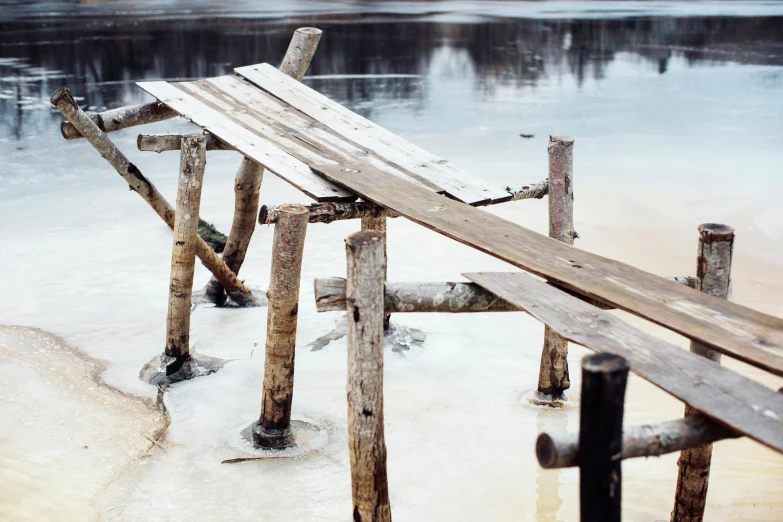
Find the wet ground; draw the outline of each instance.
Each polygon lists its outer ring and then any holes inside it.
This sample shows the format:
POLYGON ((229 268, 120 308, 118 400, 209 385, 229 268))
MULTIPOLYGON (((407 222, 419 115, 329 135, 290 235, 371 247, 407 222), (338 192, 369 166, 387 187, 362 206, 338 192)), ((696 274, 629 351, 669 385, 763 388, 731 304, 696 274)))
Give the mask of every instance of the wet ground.
MULTIPOLYGON (((0 221, 2 225, 0 323, 37 327, 55 333, 90 356, 108 361, 102 379, 123 391, 154 399, 155 389, 137 378, 139 369, 163 348, 171 234, 86 143, 62 141, 49 95, 67 85, 86 109, 97 110, 148 101, 134 80, 190 78, 228 73, 236 66, 281 59, 295 27, 315 24, 325 33, 305 83, 430 150, 504 187, 546 178, 546 141, 549 133, 574 136, 577 246, 665 276, 694 274, 697 224, 718 221, 736 226, 734 300, 776 315, 783 315, 783 225, 783 6, 773 2, 362 2, 220 3, 132 2, 0 4, 0 221)), ((199 353, 231 360, 218 374, 174 387, 166 396, 173 420, 163 445, 119 474, 92 473, 99 494, 68 505, 60 519, 156 520, 161 519, 249 520, 262 511, 272 520, 342 520, 349 511, 350 487, 345 439, 345 343, 339 340, 314 353, 306 345, 330 330, 340 314, 315 314, 309 280, 345 274, 342 240, 357 227, 354 222, 309 228, 301 300, 294 417, 321 426, 327 435, 312 452, 289 459, 222 465, 221 460, 252 455, 239 435, 259 414, 266 309, 234 310, 200 306, 194 311, 192 342, 199 353)), ((539 470, 532 446, 538 430, 577 430, 578 375, 574 375, 570 409, 544 412, 527 406, 522 398, 535 385, 542 327, 522 314, 491 314, 454 317, 400 316, 394 320, 427 333, 426 343, 402 354, 387 351, 386 410, 392 507, 397 520, 576 520, 577 473, 539 470)), ((783 511, 783 458, 742 439, 717 444, 708 511, 708 520, 779 520, 783 511)), ((398 218, 389 222, 390 280, 456 280, 461 272, 509 268, 505 265, 398 218)), ((676 477, 676 455, 624 464, 624 519, 633 521, 668 520, 676 477)), ((213 152, 208 162, 201 216, 227 232, 233 212, 233 177, 240 159, 230 152, 213 152)), ((174 199, 178 154, 139 153, 134 145, 139 128, 113 134, 118 144, 170 201, 174 199)), ((665 421, 681 415, 682 405, 637 379, 631 379, 627 423, 665 421)), ((272 228, 258 227, 241 275, 254 287, 266 288, 272 228)), ((42 369, 20 370, 4 337, 3 385, 13 388, 25 374, 44 380, 41 407, 57 409, 58 400, 42 369)), ((545 201, 521 201, 488 210, 546 233, 545 201)), ((18 491, 51 463, 22 459, 35 445, 2 455, 23 462, 2 479, 18 491)), ((306 197, 269 175, 262 186, 261 203, 306 202, 306 197)), ((17 410, 5 405, 2 441, 35 440, 17 410)), ((100 462, 64 447, 57 462, 98 470, 100 462)), ((174 120, 143 128, 144 132, 181 132, 192 127, 174 120)), ((736 364, 736 368, 778 389, 783 383, 736 364)), ((198 265, 195 285, 205 285, 209 275, 198 265)), ((574 369, 584 351, 574 346, 570 360, 574 369)), ((39 492, 33 489, 24 506, 35 506, 39 492)), ((685 346, 677 336, 651 330, 685 346)), ((79 423, 67 424, 78 439, 79 423)))

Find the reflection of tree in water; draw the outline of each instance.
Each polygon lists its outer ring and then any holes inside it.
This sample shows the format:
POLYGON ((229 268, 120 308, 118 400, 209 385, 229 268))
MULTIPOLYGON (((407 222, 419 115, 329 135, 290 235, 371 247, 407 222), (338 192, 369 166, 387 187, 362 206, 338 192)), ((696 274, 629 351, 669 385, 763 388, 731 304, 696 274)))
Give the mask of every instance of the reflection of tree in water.
MULTIPOLYGON (((572 75, 580 85, 588 78, 601 79, 618 53, 630 53, 665 74, 671 56, 683 56, 691 65, 711 60, 783 65, 783 18, 663 18, 612 20, 503 20, 474 24, 445 24, 416 21, 375 22, 322 20, 313 23, 326 31, 309 73, 315 75, 353 75, 428 74, 433 56, 445 49, 465 55, 478 92, 491 94, 497 85, 517 87, 533 86, 543 79, 559 75, 572 75)), ((277 63, 285 53, 292 31, 306 21, 291 26, 260 20, 220 18, 216 19, 111 21, 107 20, 72 20, 41 25, 30 22, 0 24, 0 109, 4 128, 10 124, 18 131, 23 115, 15 101, 18 96, 44 104, 53 89, 65 83, 91 107, 112 107, 140 101, 143 97, 132 81, 157 78, 196 78, 231 73, 232 67, 265 61, 277 63), (12 59, 26 64, 28 68, 2 69, 3 60, 12 59), (55 80, 57 71, 62 71, 69 76, 55 80)), ((377 102, 404 102, 415 106, 426 100, 426 80, 384 78, 369 80, 342 79, 310 84, 368 116, 377 102)))

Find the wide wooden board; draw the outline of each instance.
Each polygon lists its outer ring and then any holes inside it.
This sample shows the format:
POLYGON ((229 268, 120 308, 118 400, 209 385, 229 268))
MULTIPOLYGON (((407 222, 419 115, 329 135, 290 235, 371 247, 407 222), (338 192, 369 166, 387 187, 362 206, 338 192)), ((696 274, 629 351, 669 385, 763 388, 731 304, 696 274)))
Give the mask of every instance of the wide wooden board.
POLYGON ((715 363, 637 329, 620 319, 561 291, 526 273, 468 273, 463 275, 480 286, 540 320, 566 339, 596 351, 615 354, 627 359, 633 372, 714 419, 718 422, 743 433, 769 447, 783 453, 783 395, 778 393, 715 363))
POLYGON ((420 148, 391 132, 353 112, 302 84, 291 79, 269 64, 258 64, 251 66, 236 68, 235 72, 350 140, 409 171, 443 188, 451 197, 472 205, 477 205, 507 201, 511 198, 508 192, 465 170, 420 148))
POLYGON ((168 82, 158 81, 154 82, 138 82, 137 85, 155 97, 161 102, 196 124, 204 128, 245 155, 287 181, 312 198, 322 202, 335 201, 349 201, 357 198, 353 193, 324 179, 314 172, 303 162, 282 151, 218 111, 206 105, 168 82))

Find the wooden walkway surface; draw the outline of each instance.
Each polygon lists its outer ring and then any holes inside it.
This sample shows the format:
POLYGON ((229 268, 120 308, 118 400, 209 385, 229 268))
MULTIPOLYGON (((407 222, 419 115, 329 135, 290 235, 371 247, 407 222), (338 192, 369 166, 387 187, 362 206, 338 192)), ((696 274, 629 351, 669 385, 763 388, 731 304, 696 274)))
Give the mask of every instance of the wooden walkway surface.
POLYGON ((391 209, 421 225, 522 268, 577 293, 602 301, 647 319, 710 346, 723 353, 779 375, 783 375, 783 320, 710 296, 614 260, 574 248, 474 207, 492 201, 502 201, 508 194, 410 144, 331 101, 266 64, 235 69, 245 79, 229 76, 184 83, 144 82, 138 84, 156 98, 318 200, 346 200, 357 196, 391 209))

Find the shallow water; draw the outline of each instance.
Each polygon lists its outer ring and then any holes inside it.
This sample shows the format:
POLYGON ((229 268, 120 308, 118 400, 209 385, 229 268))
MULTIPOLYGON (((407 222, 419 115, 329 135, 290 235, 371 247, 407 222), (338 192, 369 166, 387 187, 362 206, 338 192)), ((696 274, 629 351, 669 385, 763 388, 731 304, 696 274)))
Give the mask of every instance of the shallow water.
MULTIPOLYGON (((670 2, 392 2, 192 3, 186 13, 178 2, 140 2, 5 4, 0 9, 0 220, 3 232, 0 323, 36 326, 60 335, 89 354, 109 362, 103 379, 125 391, 152 398, 156 390, 137 379, 138 370, 163 348, 171 234, 86 143, 62 141, 48 97, 57 87, 68 86, 85 108, 100 110, 149 100, 132 82, 143 79, 200 77, 228 73, 236 66, 282 59, 293 28, 314 24, 325 31, 306 83, 390 129, 500 185, 517 185, 546 178, 546 140, 549 133, 574 136, 577 246, 665 275, 693 275, 697 224, 711 220, 737 226, 734 300, 782 316, 783 205, 779 196, 783 180, 783 8, 780 3, 670 2)), ((345 437, 345 343, 339 340, 314 353, 305 346, 329 330, 340 314, 315 314, 310 283, 313 278, 344 274, 343 240, 358 224, 312 225, 304 257, 294 416, 324 426, 330 437, 315 451, 292 459, 221 465, 221 460, 248 455, 239 434, 259 413, 266 308, 241 310, 200 307, 194 311, 192 342, 200 353, 232 360, 218 374, 174 387, 165 399, 173 417, 165 445, 107 483, 99 496, 70 506, 67 518, 79 520, 98 512, 108 520, 248 519, 262 512, 272 520, 342 520, 350 510, 350 483, 345 437)), ((571 406, 564 411, 540 411, 526 405, 523 397, 535 384, 543 328, 522 313, 465 316, 399 315, 394 320, 427 332, 426 343, 403 354, 386 352, 386 412, 392 506, 397 520, 576 520, 578 507, 576 471, 543 471, 536 467, 532 446, 538 431, 577 430, 578 360, 586 352, 573 346, 571 406)), ((708 520, 779 520, 783 514, 783 459, 747 440, 717 444, 708 505, 708 520)), ((509 269, 507 265, 402 220, 389 221, 389 279, 399 281, 454 280, 467 271, 509 269)), ((631 521, 668 519, 676 477, 676 455, 624 463, 624 516, 631 521)), ((201 216, 227 232, 233 212, 232 180, 240 159, 230 152, 210 154, 201 216)), ((177 153, 157 155, 135 151, 136 128, 112 135, 121 149, 173 202, 178 161, 177 153)), ((636 378, 631 379, 626 423, 665 421, 681 415, 683 405, 636 378)), ((251 286, 266 287, 272 228, 258 227, 241 274, 251 286)), ((545 201, 522 201, 488 210, 546 233, 545 201)), ((262 203, 305 202, 305 197, 269 174, 262 189, 262 203)), ((181 132, 192 127, 174 120, 145 127, 142 132, 181 132)), ((739 369, 777 389, 783 382, 737 365, 739 369)), ((195 286, 205 284, 209 274, 198 264, 195 286)), ((629 319, 684 346, 682 339, 629 319)), ((9 440, 23 435, 11 424, 3 434, 9 440)))

